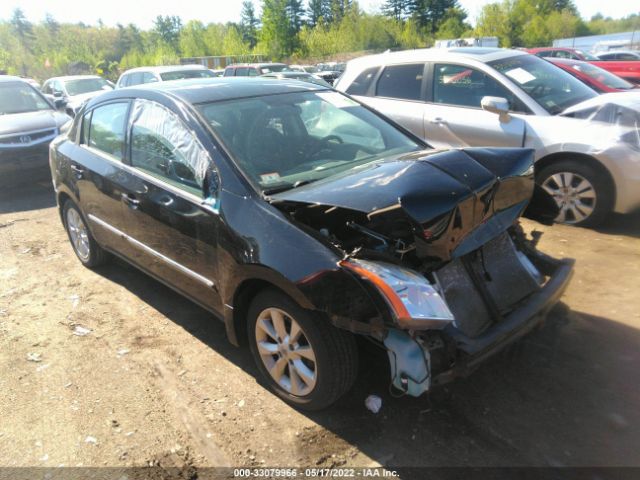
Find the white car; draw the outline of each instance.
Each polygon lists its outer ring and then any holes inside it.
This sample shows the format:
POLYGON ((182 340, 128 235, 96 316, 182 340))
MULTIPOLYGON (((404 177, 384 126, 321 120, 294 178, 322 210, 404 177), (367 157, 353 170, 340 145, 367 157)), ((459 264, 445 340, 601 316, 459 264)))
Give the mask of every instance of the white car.
POLYGON ((219 75, 199 64, 192 64, 190 65, 183 65, 161 66, 139 67, 128 70, 121 74, 116 84, 116 88, 121 88, 150 83, 197 78, 213 78, 219 75))
POLYGON ((555 199, 561 210, 556 221, 592 227, 604 220, 611 211, 627 213, 640 207, 640 93, 615 93, 600 95, 566 72, 539 57, 515 50, 487 48, 456 48, 451 49, 428 49, 388 53, 364 57, 351 61, 336 85, 336 89, 348 93, 381 112, 436 147, 497 146, 526 147, 535 149, 536 179, 555 199))
POLYGON ((41 89, 45 95, 50 95, 59 104, 64 105, 64 109, 68 115, 73 117, 87 101, 96 96, 107 91, 113 90, 114 84, 96 75, 76 75, 74 76, 68 76, 54 77, 47 80, 43 85, 41 89))

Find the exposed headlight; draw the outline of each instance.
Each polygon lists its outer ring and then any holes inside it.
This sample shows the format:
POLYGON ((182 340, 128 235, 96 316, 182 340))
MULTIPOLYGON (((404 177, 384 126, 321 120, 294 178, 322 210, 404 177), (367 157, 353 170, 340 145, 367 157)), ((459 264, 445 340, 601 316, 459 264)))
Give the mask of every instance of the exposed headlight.
POLYGON ((340 261, 341 266, 350 270, 365 280, 373 284, 385 299, 391 309, 396 320, 401 327, 415 329, 441 329, 454 320, 454 317, 443 298, 435 287, 427 279, 415 272, 392 264, 356 259, 340 261))

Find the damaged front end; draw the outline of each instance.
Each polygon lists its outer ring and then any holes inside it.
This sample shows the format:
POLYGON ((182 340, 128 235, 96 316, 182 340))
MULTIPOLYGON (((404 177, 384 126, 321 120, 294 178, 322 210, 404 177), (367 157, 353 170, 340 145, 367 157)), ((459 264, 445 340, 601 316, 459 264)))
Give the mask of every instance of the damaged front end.
POLYGON ((546 223, 557 216, 556 203, 534 185, 533 156, 531 150, 470 148, 440 152, 420 152, 376 163, 272 196, 271 203, 288 214, 295 223, 311 230, 344 255, 338 266, 355 277, 388 308, 383 314, 384 328, 368 334, 388 351, 390 360, 393 386, 403 392, 417 397, 431 387, 470 372, 483 360, 537 325, 559 298, 566 287, 572 272, 573 260, 555 260, 537 251, 534 243, 527 239, 519 226, 518 217, 525 215, 546 223))

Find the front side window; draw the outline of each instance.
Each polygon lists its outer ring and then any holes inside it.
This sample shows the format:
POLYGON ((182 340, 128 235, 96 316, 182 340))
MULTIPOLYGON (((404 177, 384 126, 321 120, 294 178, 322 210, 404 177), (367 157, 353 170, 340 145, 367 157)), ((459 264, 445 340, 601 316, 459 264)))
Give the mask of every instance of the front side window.
POLYGON ((222 142, 238 166, 254 183, 261 190, 286 189, 325 178, 370 162, 424 148, 413 140, 374 113, 340 93, 332 91, 319 91, 282 94, 210 103, 198 106, 201 113, 222 142))
POLYGON ((30 112, 44 110, 51 110, 51 106, 39 92, 25 82, 18 82, 7 82, 0 83, 0 115, 5 114, 13 114, 30 112))
POLYGON ((133 106, 130 120, 131 130, 131 165, 151 175, 198 196, 202 196, 202 187, 206 171, 210 164, 209 156, 192 133, 173 112, 154 102, 146 100, 136 100, 133 106))
POLYGON ((346 90, 346 92, 352 95, 366 95, 380 67, 374 67, 372 68, 366 69, 359 74, 349 86, 346 90))
POLYGON ((128 107, 128 103, 113 103, 97 107, 90 112, 91 117, 87 144, 91 147, 106 153, 120 160, 123 158, 125 133, 125 124, 128 107))
POLYGON ((246 67, 238 67, 236 70, 236 76, 248 76, 249 69, 246 67))
POLYGON ((158 81, 154 74, 153 74, 150 72, 144 72, 143 75, 142 80, 144 84, 157 82, 158 81))
POLYGON ((127 85, 129 86, 133 86, 138 85, 143 83, 143 80, 144 76, 142 72, 138 72, 130 74, 129 79, 127 85))
POLYGON ((407 64, 386 66, 378 82, 376 92, 376 96, 409 100, 421 100, 422 83, 423 79, 424 64, 407 64))
POLYGON ((487 64, 511 80, 544 109, 552 115, 558 114, 570 107, 588 99, 596 97, 597 93, 563 69, 557 67, 549 62, 532 55, 519 55, 511 57, 492 61, 487 64))
POLYGON ((490 96, 506 98, 510 106, 510 110, 522 112, 526 111, 526 107, 511 92, 489 75, 479 70, 465 66, 446 64, 436 64, 434 71, 433 94, 433 102, 442 104, 455 105, 465 107, 481 108, 481 101, 483 97, 490 96))

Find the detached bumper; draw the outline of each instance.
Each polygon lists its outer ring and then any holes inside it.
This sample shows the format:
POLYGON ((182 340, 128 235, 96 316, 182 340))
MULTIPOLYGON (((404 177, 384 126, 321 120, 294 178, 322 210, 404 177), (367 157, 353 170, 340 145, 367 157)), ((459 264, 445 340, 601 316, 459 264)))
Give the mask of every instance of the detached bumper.
POLYGON ((451 325, 444 331, 456 344, 458 350, 461 354, 454 367, 437 375, 432 381, 433 385, 443 384, 453 380, 458 377, 464 377, 475 370, 479 364, 517 340, 532 330, 545 319, 549 311, 558 301, 564 292, 573 274, 574 259, 555 260, 542 255, 538 260, 539 265, 550 277, 542 289, 532 294, 523 305, 509 314, 498 324, 478 337, 472 338, 465 335, 451 325))

